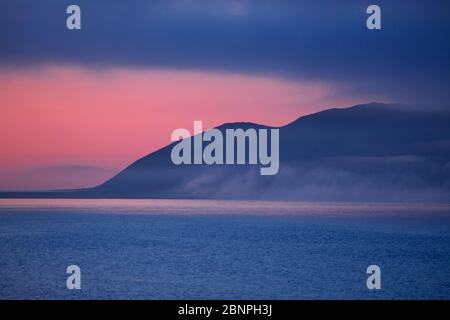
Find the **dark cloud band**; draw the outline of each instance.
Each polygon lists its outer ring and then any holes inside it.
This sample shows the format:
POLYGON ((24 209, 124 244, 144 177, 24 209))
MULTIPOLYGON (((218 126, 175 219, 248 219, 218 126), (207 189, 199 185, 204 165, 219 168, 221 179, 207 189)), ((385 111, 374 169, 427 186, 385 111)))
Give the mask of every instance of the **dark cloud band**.
POLYGON ((446 103, 449 97, 448 88, 450 81, 450 23, 450 5, 443 1, 377 1, 382 10, 382 30, 370 31, 365 27, 366 7, 370 4, 363 1, 167 1, 128 1, 82 0, 76 1, 82 10, 82 31, 70 31, 65 27, 66 7, 74 1, 40 0, 4 0, 0 5, 0 63, 5 66, 27 66, 45 63, 73 63, 94 67, 121 67, 195 69, 231 72, 271 74, 284 77, 330 82, 347 87, 347 93, 357 95, 388 96, 394 99, 446 103))

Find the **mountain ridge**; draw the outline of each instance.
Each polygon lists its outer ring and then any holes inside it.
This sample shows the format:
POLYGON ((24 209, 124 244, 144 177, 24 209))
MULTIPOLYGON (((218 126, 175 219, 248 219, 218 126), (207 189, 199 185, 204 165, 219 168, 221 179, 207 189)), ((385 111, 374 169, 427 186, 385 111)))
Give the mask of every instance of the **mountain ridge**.
POLYGON ((427 201, 450 202, 450 127, 450 114, 435 112, 408 112, 394 104, 371 103, 344 108, 334 108, 303 116, 281 127, 272 127, 249 122, 225 123, 215 128, 222 130, 229 128, 280 128, 280 172, 274 176, 259 176, 259 166, 249 165, 174 165, 170 160, 170 151, 176 141, 135 161, 107 181, 92 188, 36 193, 0 193, 0 197, 60 197, 89 198, 193 198, 216 199, 263 199, 329 201, 427 201))

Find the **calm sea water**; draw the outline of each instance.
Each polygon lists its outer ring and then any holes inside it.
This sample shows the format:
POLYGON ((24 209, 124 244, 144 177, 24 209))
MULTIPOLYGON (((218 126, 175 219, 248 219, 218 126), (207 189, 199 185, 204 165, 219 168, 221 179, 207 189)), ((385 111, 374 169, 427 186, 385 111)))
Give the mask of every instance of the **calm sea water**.
POLYGON ((172 200, 14 200, 2 199, 0 203, 0 299, 239 299, 450 299, 450 205, 365 204, 172 200), (381 266, 381 290, 371 291, 366 288, 366 267, 372 264, 381 266), (65 269, 73 263, 81 267, 81 290, 67 290, 65 269))

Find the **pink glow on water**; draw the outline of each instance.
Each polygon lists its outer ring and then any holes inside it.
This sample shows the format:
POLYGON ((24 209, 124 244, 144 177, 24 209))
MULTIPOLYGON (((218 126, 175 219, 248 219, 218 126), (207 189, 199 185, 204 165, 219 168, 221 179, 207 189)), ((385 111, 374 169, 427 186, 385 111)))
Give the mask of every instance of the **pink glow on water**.
POLYGON ((255 201, 217 200, 163 199, 0 199, 0 213, 13 213, 17 211, 45 212, 119 214, 141 214, 145 215, 164 214, 189 215, 215 215, 219 214, 234 215, 288 216, 309 217, 336 217, 340 218, 351 217, 367 218, 372 217, 401 217, 450 216, 450 206, 446 204, 365 203, 321 202, 277 201, 255 201))

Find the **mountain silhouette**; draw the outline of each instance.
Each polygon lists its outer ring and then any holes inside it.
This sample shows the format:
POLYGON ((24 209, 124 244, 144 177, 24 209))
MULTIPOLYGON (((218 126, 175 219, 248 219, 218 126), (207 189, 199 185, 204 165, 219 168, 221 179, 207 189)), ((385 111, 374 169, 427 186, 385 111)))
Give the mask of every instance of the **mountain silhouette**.
MULTIPOLYGON (((271 176, 260 175, 260 165, 174 165, 170 159, 173 143, 136 161, 112 178, 100 185, 89 189, 43 193, 9 193, 10 196, 105 198, 193 198, 216 199, 258 199, 348 201, 426 201, 450 202, 450 114, 436 111, 411 111, 400 105, 371 103, 343 109, 331 109, 302 117, 280 128, 280 164, 278 174, 271 176)), ((226 128, 258 129, 271 127, 250 123, 228 123, 216 128, 224 132, 226 128)))

